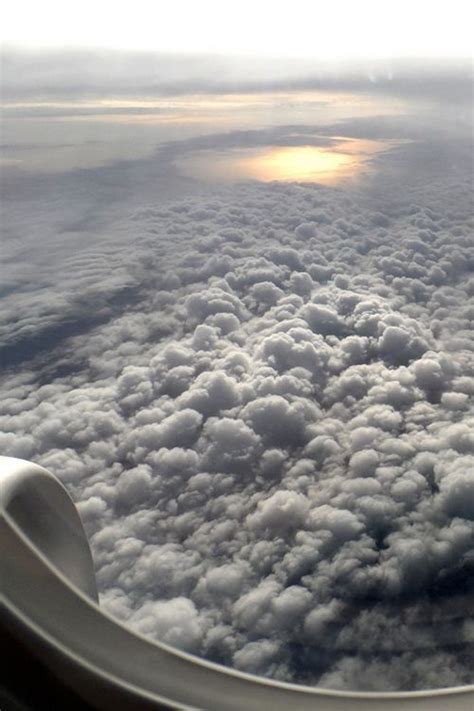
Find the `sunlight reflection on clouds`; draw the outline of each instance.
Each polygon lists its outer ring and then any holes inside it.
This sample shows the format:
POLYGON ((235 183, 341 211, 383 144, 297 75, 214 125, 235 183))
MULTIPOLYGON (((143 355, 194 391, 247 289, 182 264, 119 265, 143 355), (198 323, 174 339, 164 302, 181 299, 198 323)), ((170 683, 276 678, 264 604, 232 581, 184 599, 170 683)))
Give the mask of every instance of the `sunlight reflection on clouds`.
POLYGON ((398 142, 390 141, 353 140, 341 138, 331 147, 322 147, 311 145, 283 146, 268 146, 254 150, 236 149, 224 151, 201 151, 184 157, 178 161, 178 168, 187 176, 201 179, 230 181, 253 179, 264 181, 303 181, 334 185, 344 179, 353 179, 359 177, 368 170, 370 157, 388 149, 398 142))

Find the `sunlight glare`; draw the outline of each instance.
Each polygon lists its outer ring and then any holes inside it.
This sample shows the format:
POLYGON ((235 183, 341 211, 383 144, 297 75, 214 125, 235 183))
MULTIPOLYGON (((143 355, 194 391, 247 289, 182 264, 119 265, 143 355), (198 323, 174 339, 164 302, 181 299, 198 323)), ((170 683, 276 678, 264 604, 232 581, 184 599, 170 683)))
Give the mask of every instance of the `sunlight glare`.
POLYGON ((337 153, 327 149, 311 146, 299 146, 297 147, 283 147, 274 148, 262 155, 247 160, 247 166, 249 174, 263 181, 282 180, 314 180, 327 182, 343 169, 347 169, 354 161, 353 157, 345 153, 337 153))
POLYGON ((292 146, 269 146, 257 149, 232 149, 225 151, 198 151, 178 159, 177 164, 181 172, 188 177, 229 182, 252 179, 265 182, 276 181, 289 181, 312 182, 330 185, 334 185, 346 179, 355 179, 370 170, 369 159, 376 154, 389 149, 402 141, 381 141, 332 137, 338 141, 332 148, 308 145, 292 146))

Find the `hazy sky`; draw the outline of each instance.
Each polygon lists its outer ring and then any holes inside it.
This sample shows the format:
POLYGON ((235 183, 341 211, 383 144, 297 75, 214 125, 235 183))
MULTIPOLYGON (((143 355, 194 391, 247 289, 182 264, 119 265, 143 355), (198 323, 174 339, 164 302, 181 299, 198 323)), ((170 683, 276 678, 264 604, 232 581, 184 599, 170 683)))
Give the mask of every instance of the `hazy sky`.
POLYGON ((466 0, 437 3, 426 0, 404 0, 385 2, 374 0, 315 2, 311 0, 294 0, 290 3, 279 0, 219 2, 215 0, 160 2, 149 0, 137 0, 133 3, 86 0, 73 8, 69 4, 54 0, 39 3, 22 0, 7 5, 3 13, 2 30, 5 41, 26 46, 57 47, 74 46, 204 53, 214 52, 284 57, 322 57, 326 58, 408 56, 465 56, 470 54, 472 41, 470 29, 470 3, 466 0))

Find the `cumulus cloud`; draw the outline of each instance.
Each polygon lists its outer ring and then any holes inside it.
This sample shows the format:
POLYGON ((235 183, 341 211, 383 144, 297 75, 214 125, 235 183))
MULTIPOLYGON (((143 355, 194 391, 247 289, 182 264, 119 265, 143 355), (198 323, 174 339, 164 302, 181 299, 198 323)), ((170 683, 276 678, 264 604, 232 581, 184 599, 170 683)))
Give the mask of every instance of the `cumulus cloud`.
POLYGON ((473 247, 467 177, 449 175, 430 185, 414 182, 391 199, 316 185, 248 184, 136 210, 123 229, 129 238, 105 253, 117 278, 94 288, 94 260, 77 260, 70 274, 76 300, 66 313, 85 308, 103 317, 54 341, 47 355, 34 347, 37 329, 53 328, 64 308, 59 302, 16 321, 16 311, 5 305, 5 321, 21 331, 21 348, 32 347, 20 367, 11 356, 2 377, 0 448, 4 454, 35 459, 62 478, 77 503, 90 537, 103 606, 139 631, 215 661, 274 678, 340 688, 410 689, 472 682, 473 641, 470 616, 474 562, 474 478, 473 247))

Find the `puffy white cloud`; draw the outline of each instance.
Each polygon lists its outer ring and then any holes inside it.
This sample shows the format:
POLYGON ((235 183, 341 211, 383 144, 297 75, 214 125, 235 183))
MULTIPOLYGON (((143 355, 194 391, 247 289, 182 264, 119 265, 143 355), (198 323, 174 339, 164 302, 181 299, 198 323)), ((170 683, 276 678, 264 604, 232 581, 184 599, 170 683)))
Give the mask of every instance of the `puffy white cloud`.
POLYGON ((228 418, 212 418, 207 421, 204 431, 204 438, 202 444, 205 452, 204 457, 205 466, 218 470, 231 470, 245 472, 251 475, 252 466, 255 462, 258 455, 262 449, 260 437, 251 428, 246 425, 243 420, 228 418))
POLYGON ((380 460, 379 455, 374 449, 363 449, 355 452, 350 458, 349 463, 350 470, 353 471, 356 476, 372 476, 374 473, 380 460))
POLYGON ((285 398, 278 395, 270 395, 262 398, 257 398, 243 408, 242 413, 243 418, 251 424, 253 430, 262 436, 263 440, 270 445, 297 446, 305 442, 306 423, 310 416, 317 417, 319 409, 312 407, 305 403, 296 401, 290 405, 285 398))
POLYGON ((147 465, 139 465, 138 467, 124 471, 118 479, 115 487, 116 491, 117 501, 124 506, 133 506, 141 501, 146 500, 149 495, 152 481, 150 467, 147 465))
POLYGON ((340 617, 344 606, 338 600, 333 600, 327 604, 316 607, 307 615, 304 621, 304 632, 307 637, 317 644, 318 640, 326 637, 328 627, 340 617))
POLYGON ((187 408, 168 416, 159 422, 136 426, 123 444, 122 449, 136 452, 137 458, 146 454, 164 447, 170 448, 184 446, 193 442, 197 438, 202 420, 202 416, 194 410, 187 408))
POLYGON ((309 501, 304 495, 294 492, 288 492, 281 490, 276 492, 269 498, 259 502, 258 510, 247 518, 246 522, 250 529, 268 529, 274 533, 283 533, 288 530, 304 525, 305 520, 309 509, 309 501))
POLYGON ((234 654, 233 659, 233 663, 236 669, 253 673, 264 673, 271 666, 279 652, 279 645, 276 641, 272 641, 268 639, 264 639, 257 641, 248 643, 234 654))
POLYGON ((452 516, 470 520, 474 520, 474 456, 461 456, 443 466, 436 467, 439 483, 440 497, 443 508, 452 516))
POLYGON ((155 638, 175 647, 191 652, 196 651, 203 634, 203 625, 194 604, 188 599, 183 597, 178 597, 166 601, 148 602, 129 617, 128 622, 134 626, 137 631, 155 638))
POLYGON ((469 232, 470 196, 463 181, 440 177, 438 183, 384 197, 313 185, 249 184, 136 210, 121 241, 72 258, 68 288, 61 280, 47 299, 42 291, 30 313, 19 316, 20 306, 34 302, 32 295, 5 302, 2 324, 11 323, 8 343, 24 360, 16 366, 13 350, 7 354, 0 411, 1 453, 30 458, 50 468, 64 481, 77 503, 90 537, 103 604, 114 614, 145 634, 242 670, 337 688, 399 689, 472 682, 473 642, 469 624, 474 528, 474 495, 472 275, 474 248, 469 232), (86 311, 101 316, 67 333, 67 320, 86 311), (47 358, 38 346, 41 333, 55 334, 47 358), (103 273, 102 287, 92 287, 103 273))
POLYGON ((309 518, 309 525, 316 530, 323 530, 331 533, 334 538, 340 541, 352 540, 364 530, 363 526, 355 514, 348 510, 336 508, 330 505, 325 504, 313 509, 309 518))

